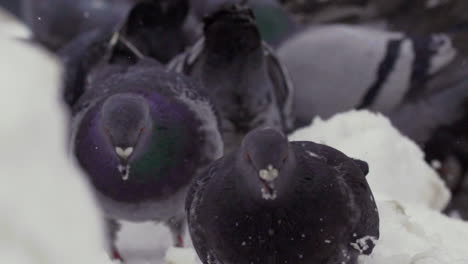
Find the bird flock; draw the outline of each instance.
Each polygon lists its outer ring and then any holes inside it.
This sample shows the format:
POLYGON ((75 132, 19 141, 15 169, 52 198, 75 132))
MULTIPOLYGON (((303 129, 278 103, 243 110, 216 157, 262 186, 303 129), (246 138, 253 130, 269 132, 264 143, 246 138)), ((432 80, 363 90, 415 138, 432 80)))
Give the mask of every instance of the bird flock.
POLYGON ((309 125, 316 116, 327 118, 337 113, 355 109, 366 109, 385 114, 394 126, 424 149, 427 158, 453 192, 453 199, 446 212, 455 210, 468 220, 468 67, 468 6, 464 0, 433 1, 369 0, 365 1, 233 0, 22 0, 20 8, 9 2, 10 9, 17 12, 33 32, 32 41, 47 48, 61 59, 64 69, 62 97, 69 115, 71 151, 89 179, 106 221, 110 257, 124 261, 115 244, 120 221, 160 221, 171 230, 174 246, 183 247, 187 227, 197 254, 204 264, 268 264, 287 263, 356 264, 360 255, 370 255, 379 238, 379 213, 366 177, 372 166, 326 145, 303 141, 288 141, 287 135, 299 128, 309 125))

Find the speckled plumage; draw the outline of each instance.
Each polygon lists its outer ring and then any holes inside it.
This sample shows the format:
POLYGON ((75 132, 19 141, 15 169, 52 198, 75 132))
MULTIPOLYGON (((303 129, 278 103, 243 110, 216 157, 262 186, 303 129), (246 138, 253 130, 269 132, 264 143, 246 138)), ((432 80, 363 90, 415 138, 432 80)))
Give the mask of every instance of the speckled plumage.
POLYGON ((204 37, 187 52, 177 57, 169 64, 168 68, 175 71, 185 73, 201 83, 205 93, 209 96, 220 115, 224 139, 227 151, 238 145, 246 133, 257 127, 268 126, 287 131, 292 127, 292 97, 293 89, 287 73, 270 48, 262 41, 251 10, 244 6, 229 4, 205 19, 204 37))
POLYGON ((186 209, 188 216, 189 228, 195 248, 203 263, 245 264, 250 263, 272 264, 281 263, 307 263, 336 264, 343 263, 356 264, 359 253, 370 254, 379 235, 379 221, 377 209, 370 189, 365 178, 369 168, 365 162, 349 158, 342 153, 330 147, 310 142, 287 142, 285 137, 282 141, 288 146, 286 151, 279 146, 284 145, 269 129, 265 131, 255 130, 249 134, 255 133, 251 145, 244 141, 241 148, 215 162, 200 176, 194 181, 187 197, 186 209), (261 193, 262 183, 257 174, 255 165, 268 160, 278 168, 279 175, 273 182, 276 195, 275 199, 266 199, 261 193), (289 153, 286 157, 279 153, 289 153))

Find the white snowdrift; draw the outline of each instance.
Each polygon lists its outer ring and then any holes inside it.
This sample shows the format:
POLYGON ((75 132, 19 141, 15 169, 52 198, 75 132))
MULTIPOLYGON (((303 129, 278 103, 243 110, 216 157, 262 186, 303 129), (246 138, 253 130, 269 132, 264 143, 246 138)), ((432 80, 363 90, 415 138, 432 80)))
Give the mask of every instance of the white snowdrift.
POLYGON ((31 44, 15 40, 0 31, 0 56, 3 60, 0 64, 0 145, 2 149, 0 156, 1 171, 0 176, 0 258, 1 264, 104 264, 110 262, 105 254, 103 232, 99 213, 81 173, 66 156, 66 124, 65 111, 59 103, 59 91, 61 68, 58 62, 48 54, 31 44))
POLYGON ((378 206, 381 220, 380 227, 381 237, 371 256, 360 258, 360 264, 468 264, 468 223, 447 217, 433 210, 419 206, 406 206, 394 201, 379 201, 378 206))
POLYGON ((439 210, 445 207, 450 198, 450 192, 434 170, 424 162, 424 155, 417 145, 407 138, 401 135, 399 131, 393 127, 388 119, 382 115, 364 111, 351 111, 342 114, 338 114, 326 121, 316 118, 311 126, 297 131, 289 137, 292 141, 307 140, 325 144, 338 149, 351 157, 361 159, 369 163, 370 171, 367 179, 377 199, 389 199, 396 200, 402 203, 412 203, 422 205, 439 210))
POLYGON ((31 33, 29 29, 23 24, 18 22, 13 15, 10 14, 2 8, 0 6, 0 34, 4 36, 8 36, 17 38, 26 39, 30 38, 32 34, 31 33))

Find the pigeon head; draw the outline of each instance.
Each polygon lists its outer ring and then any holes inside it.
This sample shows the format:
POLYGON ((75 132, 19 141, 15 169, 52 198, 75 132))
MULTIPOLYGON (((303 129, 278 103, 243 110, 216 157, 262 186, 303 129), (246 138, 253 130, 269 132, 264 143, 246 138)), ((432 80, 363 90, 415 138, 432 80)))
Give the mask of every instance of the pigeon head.
POLYGON ((261 47, 262 40, 256 24, 254 15, 251 9, 239 4, 234 5, 224 5, 216 12, 204 19, 204 32, 207 47, 212 51, 219 54, 224 55, 232 53, 238 54, 240 52, 248 53, 261 47))
POLYGON ((108 98, 103 104, 101 112, 101 123, 105 133, 112 145, 118 158, 124 163, 126 163, 133 153, 139 142, 140 138, 149 132, 151 126, 150 109, 145 99, 139 95, 127 94, 117 94, 108 98))
POLYGON ((154 92, 140 92, 131 91, 117 93, 110 96, 86 110, 83 116, 75 119, 77 125, 74 134, 74 152, 82 168, 86 171, 95 187, 104 195, 117 201, 134 201, 151 199, 180 191, 181 187, 189 183, 193 176, 193 172, 204 157, 200 154, 202 141, 198 129, 200 123, 192 111, 183 103, 161 94, 154 92))
POLYGON ((262 198, 268 200, 272 200, 276 198, 277 194, 277 183, 283 183, 282 175, 285 169, 289 169, 288 166, 293 155, 290 149, 289 143, 285 135, 275 129, 265 128, 261 128, 252 131, 243 139, 241 150, 241 159, 248 169, 243 173, 247 174, 247 180, 251 186, 261 191, 262 198))

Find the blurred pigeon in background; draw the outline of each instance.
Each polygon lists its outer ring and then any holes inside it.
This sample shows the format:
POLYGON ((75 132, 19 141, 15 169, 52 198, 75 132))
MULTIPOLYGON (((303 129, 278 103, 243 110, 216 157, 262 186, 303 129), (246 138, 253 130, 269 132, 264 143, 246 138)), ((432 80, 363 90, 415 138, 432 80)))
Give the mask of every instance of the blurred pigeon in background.
POLYGON ((231 4, 245 4, 252 10, 255 16, 257 25, 263 40, 272 46, 276 46, 299 30, 300 26, 295 20, 289 12, 285 10, 281 4, 276 0, 191 0, 192 7, 192 11, 197 19, 201 21, 206 17, 211 15, 226 5, 231 4))
POLYGON ((107 64, 129 65, 134 64, 144 57, 150 57, 163 63, 183 50, 188 43, 183 24, 188 11, 187 1, 183 0, 170 2, 149 0, 136 3, 130 10, 127 17, 117 30, 106 28, 99 28, 82 34, 67 45, 58 52, 66 66, 67 72, 65 80, 66 84, 65 101, 71 106, 76 102, 83 92, 85 85, 93 80, 91 72, 102 63, 107 64))
POLYGON ((36 40, 51 50, 58 50, 80 34, 98 28, 106 28, 115 29, 123 20, 133 1, 129 0, 47 0, 22 0, 22 11, 25 23, 30 27, 36 40))
POLYGON ((454 61, 457 53, 449 36, 442 34, 435 34, 415 37, 396 32, 390 32, 358 26, 337 24, 333 25, 314 26, 285 42, 278 50, 279 57, 289 71, 295 88, 295 94, 294 107, 298 126, 308 125, 314 116, 327 118, 336 113, 356 108, 367 108, 384 113, 388 113, 393 110, 405 100, 416 96, 423 91, 432 77, 441 71, 454 61))
MULTIPOLYGON (((197 40, 194 38, 196 29, 185 25, 189 11, 189 4, 188 0, 141 0, 132 7, 122 27, 119 31, 119 37, 123 40, 131 45, 145 56, 151 57, 163 63, 166 63, 175 56, 184 51, 186 47, 192 44, 197 40)), ((123 47, 124 50, 129 47, 123 47)))
POLYGON ((220 115, 223 135, 225 143, 225 150, 229 151, 240 143, 244 135, 256 127, 269 126, 284 131, 289 131, 292 127, 293 120, 291 107, 293 95, 293 89, 287 73, 267 44, 262 41, 251 10, 241 5, 228 5, 206 18, 204 28, 204 37, 187 52, 178 56, 169 64, 168 68, 175 71, 185 73, 201 83, 201 87, 210 98, 220 115))

